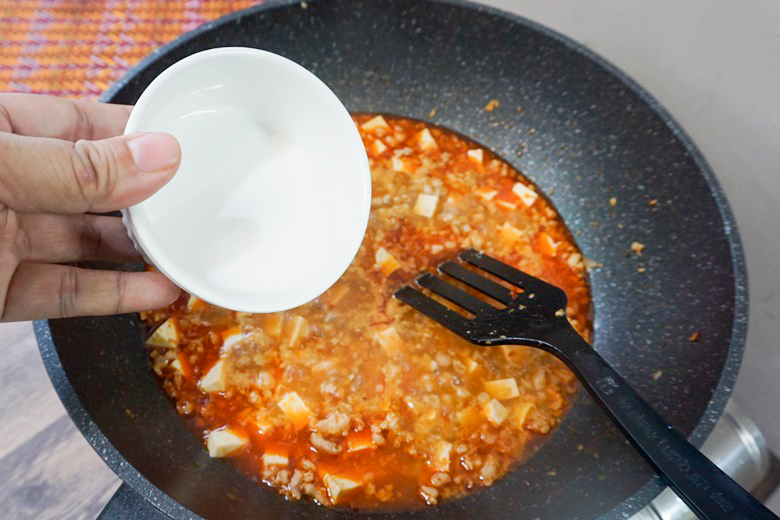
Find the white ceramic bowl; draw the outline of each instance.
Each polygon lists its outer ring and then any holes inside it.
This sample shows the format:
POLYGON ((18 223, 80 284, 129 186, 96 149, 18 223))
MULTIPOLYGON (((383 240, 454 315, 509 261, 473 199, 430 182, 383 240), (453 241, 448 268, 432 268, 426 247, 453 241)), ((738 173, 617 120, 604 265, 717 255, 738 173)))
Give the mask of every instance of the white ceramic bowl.
POLYGON ((246 312, 274 312, 299 306, 321 295, 342 275, 358 251, 367 225, 371 199, 371 179, 365 150, 358 132, 345 107, 321 80, 294 62, 269 52, 246 48, 219 48, 196 53, 171 66, 156 78, 142 94, 130 116, 124 133, 163 131, 173 134, 182 146, 182 165, 172 181, 151 197, 123 212, 129 233, 148 261, 183 289, 214 305, 246 312))

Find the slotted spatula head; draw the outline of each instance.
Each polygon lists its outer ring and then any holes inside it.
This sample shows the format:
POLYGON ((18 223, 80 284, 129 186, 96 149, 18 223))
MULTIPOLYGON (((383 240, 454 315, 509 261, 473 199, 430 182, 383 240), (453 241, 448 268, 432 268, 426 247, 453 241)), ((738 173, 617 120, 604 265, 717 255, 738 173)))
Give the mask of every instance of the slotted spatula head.
POLYGON ((480 345, 519 344, 538 347, 551 352, 567 364, 635 447, 682 500, 701 518, 707 520, 779 520, 776 516, 718 468, 670 426, 623 379, 570 325, 565 314, 567 298, 562 290, 475 250, 468 250, 458 256, 463 263, 447 262, 438 267, 439 272, 464 284, 494 301, 495 306, 432 274, 423 274, 414 282, 420 287, 450 302, 474 317, 468 317, 426 295, 419 289, 407 286, 397 291, 395 296, 467 340, 480 345), (481 275, 480 270, 508 283, 510 288, 481 275))
POLYGON ((567 300, 564 291, 537 278, 514 268, 478 251, 471 249, 457 255, 463 264, 449 260, 438 267, 438 271, 466 285, 493 300, 492 304, 432 274, 425 274, 416 279, 416 284, 449 301, 473 315, 468 317, 424 294, 421 290, 407 285, 394 293, 398 299, 433 319, 468 341, 482 345, 519 344, 548 347, 551 332, 559 328, 568 326, 565 315, 567 300), (512 285, 511 289, 480 274, 479 269, 512 285))

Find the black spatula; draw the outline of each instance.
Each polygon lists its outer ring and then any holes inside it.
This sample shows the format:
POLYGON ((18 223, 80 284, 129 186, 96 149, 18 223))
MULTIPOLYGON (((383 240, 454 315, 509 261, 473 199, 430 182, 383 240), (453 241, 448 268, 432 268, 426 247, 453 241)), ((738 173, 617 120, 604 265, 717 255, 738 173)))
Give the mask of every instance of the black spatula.
POLYGON ((564 291, 475 250, 468 250, 458 256, 463 263, 449 261, 439 266, 439 271, 465 284, 501 304, 499 308, 431 274, 424 274, 416 280, 417 284, 473 314, 474 318, 468 318, 410 286, 403 287, 395 293, 396 297, 470 342, 485 346, 506 344, 534 346, 551 353, 565 362, 639 452, 662 478, 699 518, 710 520, 758 520, 778 518, 716 466, 661 418, 571 326, 565 316, 567 300, 564 291), (512 285, 514 291, 477 273, 478 268, 512 285))

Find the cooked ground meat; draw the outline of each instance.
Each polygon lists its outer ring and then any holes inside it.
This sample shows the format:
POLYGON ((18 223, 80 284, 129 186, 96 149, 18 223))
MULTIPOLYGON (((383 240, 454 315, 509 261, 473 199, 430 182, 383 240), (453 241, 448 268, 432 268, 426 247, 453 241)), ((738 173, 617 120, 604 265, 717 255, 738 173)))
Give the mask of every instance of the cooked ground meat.
POLYGON ((570 299, 566 314, 579 333, 589 337, 589 296, 583 259, 554 209, 524 177, 486 150, 454 134, 413 121, 364 115, 354 117, 368 151, 373 183, 372 211, 366 236, 352 265, 334 286, 310 304, 282 313, 256 315, 226 311, 186 295, 171 307, 142 315, 149 325, 163 324, 149 338, 153 370, 164 379, 163 387, 205 441, 212 456, 228 456, 249 476, 265 482, 294 500, 306 496, 322 504, 365 508, 430 506, 490 484, 533 453, 534 446, 560 422, 577 387, 573 376, 560 361, 541 351, 523 347, 476 348, 391 297, 397 288, 466 248, 474 247, 563 288, 570 299))
POLYGON ((312 445, 319 451, 329 454, 338 454, 343 450, 341 445, 326 439, 316 432, 312 432, 310 436, 310 440, 312 445))

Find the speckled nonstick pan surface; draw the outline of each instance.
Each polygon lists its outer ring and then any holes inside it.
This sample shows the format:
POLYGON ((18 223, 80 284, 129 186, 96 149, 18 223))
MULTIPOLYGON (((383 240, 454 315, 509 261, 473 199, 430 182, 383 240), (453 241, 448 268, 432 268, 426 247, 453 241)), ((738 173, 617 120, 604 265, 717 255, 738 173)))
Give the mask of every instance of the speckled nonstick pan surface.
MULTIPOLYGON (((664 109, 628 77, 578 44, 526 20, 472 4, 410 0, 309 2, 307 9, 296 3, 269 3, 203 27, 154 53, 112 88, 104 99, 131 104, 158 73, 184 56, 214 46, 237 45, 263 48, 295 60, 322 78, 352 111, 386 112, 424 120, 450 128, 484 144, 523 171, 552 199, 585 255, 604 266, 590 270, 595 310, 595 346, 664 417, 698 444, 707 436, 726 403, 742 356, 747 314, 746 273, 734 220, 716 180, 696 148, 664 109), (626 256, 633 240, 647 245, 642 257, 626 256), (492 113, 482 109, 491 98, 501 102, 492 113), (697 330, 698 342, 688 339, 697 330)), ((132 488, 174 517, 243 518, 330 518, 357 513, 286 501, 275 492, 252 483, 223 461, 212 460, 176 414, 151 372, 135 315, 72 319, 36 323, 36 330, 47 369, 73 419, 101 456, 132 488)), ((624 518, 649 502, 661 488, 660 482, 585 393, 537 456, 486 490, 435 508, 391 515, 438 518, 624 518)))

